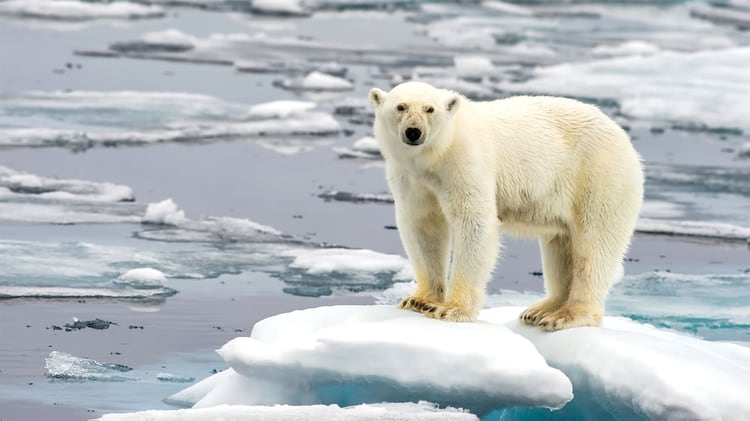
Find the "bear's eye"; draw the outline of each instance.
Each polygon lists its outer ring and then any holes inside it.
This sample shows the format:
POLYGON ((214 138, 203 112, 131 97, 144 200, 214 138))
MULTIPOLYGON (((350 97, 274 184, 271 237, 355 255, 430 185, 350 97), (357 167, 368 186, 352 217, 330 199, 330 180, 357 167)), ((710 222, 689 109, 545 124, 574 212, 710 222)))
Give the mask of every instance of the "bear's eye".
POLYGON ((430 106, 428 107, 427 107, 425 111, 430 114, 434 112, 434 107, 430 106))
POLYGON ((405 106, 401 104, 399 104, 399 106, 398 104, 396 108, 397 110, 397 111, 401 112, 405 110, 405 106))

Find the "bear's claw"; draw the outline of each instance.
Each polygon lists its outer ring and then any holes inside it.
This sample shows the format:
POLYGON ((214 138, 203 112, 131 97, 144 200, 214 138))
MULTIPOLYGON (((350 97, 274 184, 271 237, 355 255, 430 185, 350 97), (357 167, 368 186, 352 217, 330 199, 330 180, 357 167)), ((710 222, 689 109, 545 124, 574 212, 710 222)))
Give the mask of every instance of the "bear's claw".
POLYGON ((558 301, 547 298, 540 301, 534 304, 522 312, 519 317, 524 323, 537 326, 539 321, 560 308, 561 304, 558 301))
POLYGON ((584 305, 563 305, 562 307, 540 319, 537 324, 542 328, 549 331, 553 331, 582 326, 600 326, 602 318, 600 313, 584 305))
POLYGON ((411 296, 403 299, 399 305, 400 308, 419 312, 429 317, 446 321, 463 322, 475 321, 475 317, 468 311, 460 307, 444 304, 437 304, 429 302, 423 299, 411 296))

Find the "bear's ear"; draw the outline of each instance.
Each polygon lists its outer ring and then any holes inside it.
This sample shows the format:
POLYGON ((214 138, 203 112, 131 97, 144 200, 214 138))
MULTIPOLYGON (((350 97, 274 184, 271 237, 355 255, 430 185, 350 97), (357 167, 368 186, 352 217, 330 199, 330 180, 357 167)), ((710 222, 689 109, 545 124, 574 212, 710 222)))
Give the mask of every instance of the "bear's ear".
POLYGON ((461 103, 461 99, 460 95, 458 95, 454 94, 449 97, 445 104, 446 104, 446 109, 449 113, 453 113, 457 110, 461 103))
POLYGON ((369 99, 373 107, 377 108, 381 106, 386 99, 387 93, 379 88, 372 88, 369 92, 369 99))

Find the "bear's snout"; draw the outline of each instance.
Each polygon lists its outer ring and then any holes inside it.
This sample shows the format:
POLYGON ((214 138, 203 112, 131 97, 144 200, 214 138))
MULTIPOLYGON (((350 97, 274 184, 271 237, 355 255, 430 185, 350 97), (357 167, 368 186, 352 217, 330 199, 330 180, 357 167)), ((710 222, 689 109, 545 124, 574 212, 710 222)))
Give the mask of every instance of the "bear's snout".
POLYGON ((422 137, 422 132, 419 128, 413 127, 409 127, 404 131, 405 139, 405 143, 412 145, 418 145, 422 143, 420 140, 422 137))

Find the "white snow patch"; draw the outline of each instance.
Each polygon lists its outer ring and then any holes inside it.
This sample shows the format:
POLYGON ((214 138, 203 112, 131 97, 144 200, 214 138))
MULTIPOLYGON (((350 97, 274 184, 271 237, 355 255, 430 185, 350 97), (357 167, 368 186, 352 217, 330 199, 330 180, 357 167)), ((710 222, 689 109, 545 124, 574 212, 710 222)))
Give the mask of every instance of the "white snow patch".
POLYGON ((310 309, 275 316, 256 323, 250 338, 240 337, 229 342, 218 351, 233 370, 220 373, 220 381, 210 377, 211 388, 199 383, 191 388, 199 391, 183 394, 179 398, 202 396, 194 408, 202 408, 225 404, 301 404, 334 403, 348 400, 352 403, 417 401, 424 399, 442 405, 460 405, 476 414, 510 406, 541 406, 558 409, 573 397, 570 382, 562 373, 549 367, 529 342, 502 326, 489 323, 447 323, 389 306, 336 306, 310 309), (317 394, 320 387, 327 388, 326 394, 317 394))
POLYGON ((584 327, 549 333, 534 327, 524 326, 517 320, 522 308, 502 307, 481 311, 480 320, 506 326, 531 341, 553 367, 559 368, 569 376, 576 388, 576 399, 591 399, 615 407, 625 407, 650 419, 736 419, 750 416, 750 401, 746 400, 750 393, 750 350, 733 344, 706 341, 662 330, 618 317, 605 317, 602 328, 584 327))
POLYGON ((353 84, 349 80, 317 71, 313 71, 303 78, 301 79, 294 79, 284 80, 281 85, 282 86, 288 89, 297 89, 315 91, 341 91, 353 89, 353 84))
POLYGON ((184 224, 187 220, 184 211, 178 209, 177 204, 171 199, 162 200, 164 201, 149 204, 143 217, 141 222, 145 223, 169 225, 177 225, 184 224))
POLYGON ((441 409, 426 402, 418 403, 389 403, 356 405, 342 408, 337 405, 301 405, 297 406, 285 405, 263 406, 235 405, 221 405, 211 408, 145 411, 126 414, 107 414, 98 419, 102 421, 139 421, 143 420, 158 421, 192 421, 215 420, 233 421, 256 420, 290 421, 309 420, 342 421, 475 421, 479 419, 474 415, 458 409, 450 408, 441 409))
POLYGON ((622 112, 631 117, 653 122, 703 123, 713 128, 737 128, 750 133, 750 121, 745 110, 750 109, 750 73, 743 68, 750 60, 750 47, 739 47, 689 53, 665 51, 645 56, 631 56, 576 63, 571 63, 539 68, 534 71, 534 79, 517 83, 506 81, 499 83, 500 88, 513 91, 609 99, 619 101, 622 112))
POLYGON ((654 54, 662 50, 661 48, 654 44, 649 42, 634 40, 626 41, 626 42, 614 45, 603 44, 597 46, 591 50, 591 53, 596 56, 616 56, 639 55, 645 55, 654 54))
POLYGON ((251 0, 251 7, 253 11, 269 14, 275 14, 299 16, 309 15, 311 12, 303 0, 251 0))
POLYGON ((491 60, 484 56, 456 56, 454 59, 454 65, 457 75, 461 77, 472 77, 492 75, 496 70, 491 60))
POLYGON ((156 44, 176 46, 186 48, 193 48, 198 43, 198 39, 191 35, 185 33, 176 29, 169 29, 161 31, 145 33, 141 38, 144 42, 156 44))
POLYGON ((0 2, 0 14, 11 15, 23 17, 42 19, 71 20, 116 19, 153 18, 165 16, 165 10, 158 6, 144 5, 123 1, 108 3, 102 3, 68 0, 10 0, 0 2))
POLYGON ((733 240, 739 240, 750 239, 750 227, 744 227, 726 223, 706 221, 675 220, 640 218, 637 223, 636 228, 637 232, 662 234, 692 236, 700 237, 719 238, 733 240))
POLYGON ((165 274, 157 269, 149 268, 135 268, 137 269, 132 269, 121 275, 113 281, 117 284, 131 286, 135 288, 157 288, 162 286, 167 282, 167 278, 165 274))
POLYGON ((256 105, 250 108, 249 117, 254 118, 288 118, 292 116, 299 115, 316 108, 316 104, 313 102, 305 101, 283 100, 279 100, 256 105))
POLYGON ((289 266, 293 268, 303 269, 310 274, 319 274, 336 272, 343 273, 354 273, 401 272, 408 264, 408 260, 398 255, 386 254, 364 249, 353 249, 332 248, 328 249, 314 249, 310 250, 300 249, 292 249, 283 253, 296 258, 289 266))

